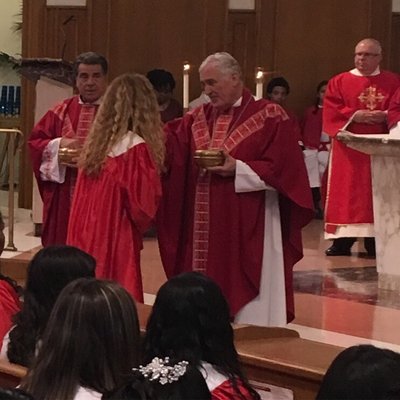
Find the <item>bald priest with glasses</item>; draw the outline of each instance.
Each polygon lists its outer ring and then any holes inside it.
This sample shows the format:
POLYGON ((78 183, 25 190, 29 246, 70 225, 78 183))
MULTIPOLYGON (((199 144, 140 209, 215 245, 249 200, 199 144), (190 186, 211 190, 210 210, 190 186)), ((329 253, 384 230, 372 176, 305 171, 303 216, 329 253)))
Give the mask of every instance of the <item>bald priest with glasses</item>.
POLYGON ((360 41, 355 47, 354 62, 355 68, 335 76, 329 81, 324 100, 323 125, 323 131, 333 137, 328 174, 325 208, 325 239, 333 239, 333 244, 325 252, 327 256, 351 256, 351 247, 358 237, 363 237, 365 249, 370 257, 375 257, 375 242, 374 237, 370 156, 352 149, 337 140, 336 136, 340 130, 344 129, 355 134, 377 134, 388 133, 387 118, 387 111, 391 97, 400 85, 400 79, 398 75, 390 72, 381 70, 382 50, 380 43, 374 39, 368 38, 360 41))

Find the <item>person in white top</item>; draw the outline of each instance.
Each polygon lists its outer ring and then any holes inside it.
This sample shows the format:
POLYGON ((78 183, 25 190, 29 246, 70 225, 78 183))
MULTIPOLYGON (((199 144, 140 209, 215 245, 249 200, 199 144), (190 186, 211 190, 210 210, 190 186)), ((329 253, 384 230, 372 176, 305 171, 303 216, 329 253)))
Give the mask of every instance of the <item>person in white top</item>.
POLYGON ((134 301, 128 292, 115 282, 88 278, 82 278, 71 283, 62 291, 55 305, 46 328, 38 354, 20 387, 37 399, 46 400, 85 400, 100 399, 104 393, 109 392, 122 385, 131 373, 133 368, 138 366, 140 337, 138 317, 134 301))
POLYGON ((233 331, 230 321, 229 307, 218 285, 208 277, 198 272, 188 272, 169 279, 159 290, 149 319, 147 324, 143 350, 145 362, 149 362, 156 357, 169 357, 175 360, 185 360, 193 367, 197 367, 202 374, 211 393, 211 398, 222 400, 234 399, 251 400, 260 398, 258 394, 250 385, 241 369, 233 341, 233 331))

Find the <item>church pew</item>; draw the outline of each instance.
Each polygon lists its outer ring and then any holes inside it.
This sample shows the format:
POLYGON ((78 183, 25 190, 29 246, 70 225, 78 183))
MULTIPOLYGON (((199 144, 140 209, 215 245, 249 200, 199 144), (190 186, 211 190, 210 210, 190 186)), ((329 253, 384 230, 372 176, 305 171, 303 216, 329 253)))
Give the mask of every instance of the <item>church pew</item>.
POLYGON ((235 330, 235 343, 242 365, 250 380, 287 388, 293 391, 295 400, 307 400, 315 398, 324 374, 335 357, 341 352, 343 348, 300 338, 297 332, 283 328, 240 327, 235 330))

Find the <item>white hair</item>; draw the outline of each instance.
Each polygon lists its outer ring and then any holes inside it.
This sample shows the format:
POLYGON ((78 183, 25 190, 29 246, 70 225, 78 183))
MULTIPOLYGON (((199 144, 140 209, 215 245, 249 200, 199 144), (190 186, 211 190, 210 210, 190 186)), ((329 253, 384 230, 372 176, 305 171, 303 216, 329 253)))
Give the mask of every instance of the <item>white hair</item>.
POLYGON ((226 52, 218 52, 208 56, 201 64, 199 68, 199 72, 201 72, 203 68, 209 64, 217 64, 217 65, 222 73, 232 73, 237 74, 241 78, 242 74, 240 66, 237 60, 230 54, 226 52))

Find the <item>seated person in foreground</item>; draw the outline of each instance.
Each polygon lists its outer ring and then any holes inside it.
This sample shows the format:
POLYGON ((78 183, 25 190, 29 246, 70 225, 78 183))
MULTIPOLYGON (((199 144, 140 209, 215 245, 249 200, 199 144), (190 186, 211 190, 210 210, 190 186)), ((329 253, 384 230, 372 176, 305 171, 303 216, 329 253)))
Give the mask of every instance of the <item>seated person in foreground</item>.
POLYGON ((96 264, 94 258, 88 254, 76 248, 69 246, 52 246, 42 249, 36 254, 28 265, 26 286, 24 292, 24 301, 21 310, 13 318, 14 325, 4 338, 0 358, 7 358, 10 362, 26 366, 31 364, 38 344, 41 340, 43 332, 46 326, 52 309, 60 292, 67 284, 76 279, 84 277, 94 277, 96 264))
POLYGON ((211 394, 201 373, 197 368, 190 365, 185 361, 175 362, 167 358, 162 359, 154 358, 150 363, 135 370, 135 374, 131 382, 109 395, 104 395, 103 400, 165 400, 169 399, 178 400, 211 400, 211 394))
POLYGON ((20 311, 21 306, 19 297, 23 290, 11 279, 5 276, 0 273, 0 350, 2 350, 2 343, 5 336, 11 328, 12 324, 12 319, 15 314, 20 311))
POLYGON ((400 354, 386 349, 382 349, 369 345, 360 345, 347 348, 337 356, 328 369, 324 377, 318 394, 315 400, 391 400, 400 399, 400 354))
MULTIPOLYGON (((0 349, 1 351, 3 338, 12 326, 11 318, 19 311, 21 307, 19 297, 21 293, 21 288, 10 278, 0 273, 0 349)), ((5 239, 3 231, 5 227, 1 212, 0 215, 0 256, 3 251, 5 242, 5 239)))
POLYGON ((163 285, 158 292, 147 326, 144 344, 144 356, 145 362, 149 362, 155 357, 169 357, 174 360, 186 360, 190 366, 198 368, 204 377, 213 399, 260 399, 259 395, 249 384, 240 367, 238 357, 233 341, 233 331, 230 321, 229 307, 219 287, 209 278, 197 272, 187 272, 172 278, 163 285))
POLYGON ((61 293, 55 305, 46 328, 38 354, 20 387, 39 400, 100 400, 103 394, 114 390, 128 381, 134 367, 138 366, 140 337, 138 317, 134 301, 128 292, 115 282, 83 278, 69 284, 61 293))

